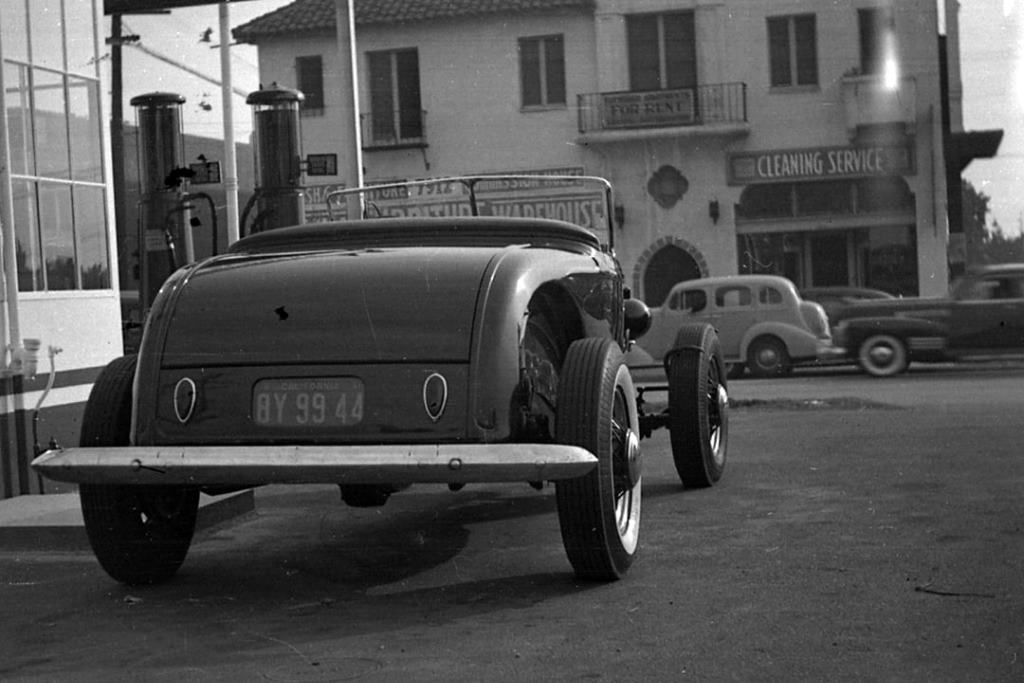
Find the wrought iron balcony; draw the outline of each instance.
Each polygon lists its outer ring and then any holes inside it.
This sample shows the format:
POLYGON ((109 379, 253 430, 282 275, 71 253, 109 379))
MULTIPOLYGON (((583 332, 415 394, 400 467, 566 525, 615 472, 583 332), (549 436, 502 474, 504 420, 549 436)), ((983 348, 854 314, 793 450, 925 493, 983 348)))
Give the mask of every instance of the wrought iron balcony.
POLYGON ((425 126, 426 111, 412 109, 400 109, 392 111, 379 111, 360 115, 362 146, 363 150, 377 150, 426 147, 425 126))
POLYGON ((578 127, 581 134, 602 132, 699 126, 712 126, 716 124, 747 124, 746 83, 725 83, 678 89, 634 92, 630 91, 582 94, 578 96, 578 127))

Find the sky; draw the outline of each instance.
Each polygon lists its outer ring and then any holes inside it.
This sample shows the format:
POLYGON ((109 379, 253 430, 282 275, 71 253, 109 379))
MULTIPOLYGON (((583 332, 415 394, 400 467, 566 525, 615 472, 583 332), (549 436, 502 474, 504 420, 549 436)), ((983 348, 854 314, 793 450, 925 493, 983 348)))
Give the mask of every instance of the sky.
MULTIPOLYGON (((222 138, 222 102, 220 85, 219 14, 218 4, 210 4, 193 8, 172 10, 169 14, 143 15, 125 15, 122 19, 122 34, 139 34, 141 46, 166 58, 162 60, 130 45, 122 49, 126 121, 134 121, 135 113, 127 101, 138 95, 151 92, 171 92, 184 96, 186 101, 182 109, 183 126, 187 134, 217 138, 222 138), (209 82, 190 73, 189 69, 208 75, 209 82), (207 43, 202 40, 207 29, 212 29, 207 43)), ((232 86, 247 93, 259 89, 257 49, 252 45, 238 44, 231 47, 232 86)), ((290 3, 291 0, 248 0, 229 3, 230 26, 235 27, 290 3)), ((243 96, 237 94, 232 97, 236 140, 246 140, 252 128, 252 113, 243 96)))
POLYGON ((1024 233, 1024 0, 961 0, 960 21, 964 129, 969 130, 1003 129, 1004 135, 996 158, 973 160, 963 174, 978 190, 990 197, 991 216, 1009 236, 1024 233))
MULTIPOLYGON (((963 121, 965 130, 1003 129, 1005 134, 996 159, 976 159, 966 169, 963 176, 990 199, 991 216, 1009 236, 1024 233, 1024 0, 960 0, 961 73, 963 85, 963 121)), ((220 71, 218 43, 219 7, 213 4, 194 8, 174 10, 169 14, 125 16, 125 33, 138 33, 144 47, 218 80, 220 71), (205 29, 212 28, 212 43, 200 42, 205 29)), ((126 100, 144 92, 162 91, 179 93, 187 99, 182 111, 185 133, 218 138, 222 136, 220 88, 129 46, 124 49, 126 100), (139 83, 146 85, 143 91, 132 87, 139 83)), ((258 89, 258 57, 254 46, 240 45, 231 47, 233 86, 247 92, 258 89)), ((249 0, 229 4, 230 21, 232 28, 286 4, 292 0, 249 0)), ((251 110, 238 95, 233 97, 236 140, 246 139, 251 129, 251 110)), ((133 120, 134 112, 125 102, 126 119, 133 120)))

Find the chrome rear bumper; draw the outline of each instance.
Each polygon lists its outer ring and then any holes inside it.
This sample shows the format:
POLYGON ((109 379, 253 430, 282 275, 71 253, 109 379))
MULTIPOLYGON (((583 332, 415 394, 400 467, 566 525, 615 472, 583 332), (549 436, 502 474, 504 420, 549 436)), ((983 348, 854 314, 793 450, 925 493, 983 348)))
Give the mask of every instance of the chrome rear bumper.
POLYGON ((237 485, 327 483, 377 484, 390 483, 455 483, 545 481, 577 477, 587 474, 597 463, 596 457, 585 449, 573 446, 549 444, 442 444, 434 445, 263 446, 166 446, 71 448, 50 450, 37 457, 31 465, 40 474, 57 481, 100 484, 146 484, 237 485))

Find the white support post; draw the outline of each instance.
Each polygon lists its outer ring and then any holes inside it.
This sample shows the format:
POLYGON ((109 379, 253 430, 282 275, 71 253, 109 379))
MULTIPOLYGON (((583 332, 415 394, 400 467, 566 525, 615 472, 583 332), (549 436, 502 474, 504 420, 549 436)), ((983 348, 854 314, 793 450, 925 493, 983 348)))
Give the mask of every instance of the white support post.
POLYGON ((238 194, 239 188, 234 131, 232 73, 230 61, 230 44, 231 40, 229 14, 229 3, 225 0, 219 3, 220 54, 221 70, 221 84, 224 138, 224 176, 223 180, 225 189, 227 218, 227 241, 229 246, 239 239, 239 205, 238 194))

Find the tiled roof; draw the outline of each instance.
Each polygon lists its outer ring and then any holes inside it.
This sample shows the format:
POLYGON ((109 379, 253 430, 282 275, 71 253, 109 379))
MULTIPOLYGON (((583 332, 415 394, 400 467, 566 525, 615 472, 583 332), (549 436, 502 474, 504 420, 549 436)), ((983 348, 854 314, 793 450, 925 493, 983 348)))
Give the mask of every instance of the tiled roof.
MULTIPOLYGON (((355 0, 356 25, 399 23, 503 13, 533 13, 566 8, 588 9, 593 7, 595 0, 355 0)), ((296 0, 290 4, 234 28, 232 32, 235 39, 241 42, 255 43, 266 38, 314 32, 334 31, 336 24, 336 0, 296 0)))

